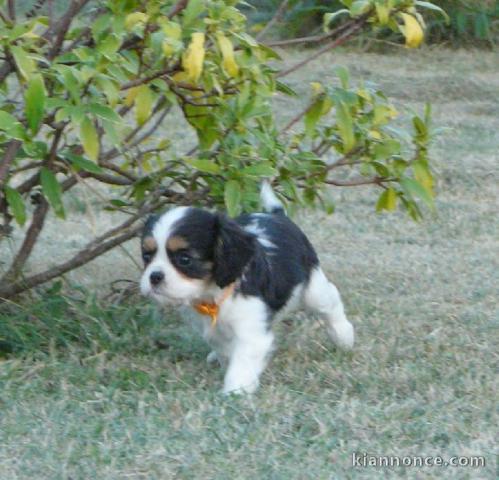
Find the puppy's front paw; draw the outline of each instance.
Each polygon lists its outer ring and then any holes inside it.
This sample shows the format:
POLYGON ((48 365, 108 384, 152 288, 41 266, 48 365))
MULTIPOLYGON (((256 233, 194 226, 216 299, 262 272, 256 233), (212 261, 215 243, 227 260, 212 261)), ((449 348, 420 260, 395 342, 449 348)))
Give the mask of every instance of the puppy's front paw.
POLYGON ((352 325, 349 321, 345 319, 344 321, 331 325, 329 329, 329 334, 334 343, 341 348, 348 350, 352 349, 354 344, 354 329, 352 325))
POLYGON ((249 395, 254 394, 258 387, 258 383, 256 383, 249 385, 227 386, 224 385, 222 392, 225 396, 232 395, 249 395))
POLYGON ((220 360, 216 351, 211 351, 208 355, 206 359, 206 361, 208 364, 212 364, 216 362, 220 363, 220 360))
POLYGON ((246 394, 251 394, 255 392, 259 386, 259 382, 257 378, 245 378, 244 374, 242 377, 236 378, 231 378, 231 376, 225 378, 223 392, 224 395, 237 394, 237 395, 246 394))

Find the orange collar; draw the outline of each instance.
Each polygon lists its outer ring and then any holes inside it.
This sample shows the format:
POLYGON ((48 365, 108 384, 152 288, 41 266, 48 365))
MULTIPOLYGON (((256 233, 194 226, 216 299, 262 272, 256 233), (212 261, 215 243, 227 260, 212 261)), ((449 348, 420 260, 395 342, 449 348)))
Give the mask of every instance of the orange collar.
POLYGON ((235 287, 235 283, 232 283, 223 290, 221 295, 219 299, 213 302, 203 301, 194 303, 192 306, 197 312, 203 315, 211 316, 211 326, 213 329, 216 325, 218 318, 219 309, 221 305, 233 292, 235 287))

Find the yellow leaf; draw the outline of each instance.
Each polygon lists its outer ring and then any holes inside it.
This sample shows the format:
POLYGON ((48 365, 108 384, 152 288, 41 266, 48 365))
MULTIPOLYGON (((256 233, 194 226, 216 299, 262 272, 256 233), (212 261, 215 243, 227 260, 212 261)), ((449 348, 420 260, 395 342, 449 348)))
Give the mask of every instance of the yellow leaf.
POLYGON ((384 26, 388 23, 391 9, 388 5, 384 5, 376 3, 375 5, 376 11, 378 18, 380 24, 384 26))
POLYGON ((167 57, 171 56, 175 51, 175 49, 174 47, 169 40, 165 39, 162 44, 162 46, 163 54, 167 57))
POLYGON ((137 95, 139 91, 139 87, 133 87, 129 89, 128 89, 124 102, 127 107, 130 107, 134 102, 137 95))
POLYGON ((319 95, 323 93, 324 91, 324 89, 321 83, 317 82, 311 82, 310 85, 312 89, 312 94, 314 97, 319 95))
POLYGON ((143 25, 148 22, 149 17, 148 15, 142 12, 135 12, 128 15, 127 16, 125 20, 125 27, 127 30, 131 30, 138 25, 142 26, 143 25))
POLYGON ((217 35, 217 39, 220 50, 222 54, 223 60, 223 67, 227 74, 232 77, 236 77, 239 71, 239 68, 235 60, 234 55, 234 51, 233 46, 231 42, 223 33, 219 32, 217 35))
POLYGON ((389 188, 385 191, 387 192, 386 201, 386 208, 388 211, 392 211, 396 209, 396 205, 397 197, 395 190, 393 188, 389 188))
POLYGON ((189 81, 189 77, 187 73, 183 71, 182 71, 175 73, 171 78, 177 83, 186 83, 189 81))
POLYGON ((138 89, 137 95, 135 99, 135 110, 136 120, 139 125, 141 125, 147 121, 150 117, 153 105, 153 97, 151 91, 147 85, 141 85, 138 89))
POLYGON ((83 148, 87 156, 92 160, 97 161, 99 154, 100 147, 99 142, 99 138, 97 132, 93 123, 88 117, 84 117, 80 125, 80 139, 82 143, 83 148))
POLYGON ((381 140, 382 137, 379 131, 375 130, 370 130, 369 133, 370 137, 377 140, 381 140))
POLYGON ((204 45, 205 37, 204 33, 200 32, 196 32, 192 34, 190 46, 189 44, 187 50, 182 59, 182 66, 188 77, 192 82, 196 83, 201 75, 203 69, 203 65, 205 53, 204 45))
POLYGON ((401 31, 405 37, 405 43, 407 47, 412 48, 416 48, 422 43, 424 36, 423 30, 421 26, 417 20, 414 16, 406 13, 400 13, 404 21, 404 26, 399 27, 401 31))
POLYGON ((175 22, 171 21, 167 21, 162 24, 162 30, 166 37, 172 39, 176 40, 180 40, 181 39, 182 31, 181 25, 175 22))

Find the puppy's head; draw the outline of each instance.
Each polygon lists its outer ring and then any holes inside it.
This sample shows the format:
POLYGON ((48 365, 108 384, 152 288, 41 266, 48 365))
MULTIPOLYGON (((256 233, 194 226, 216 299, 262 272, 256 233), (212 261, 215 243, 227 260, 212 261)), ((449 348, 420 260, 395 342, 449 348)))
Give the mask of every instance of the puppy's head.
POLYGON ((142 237, 142 255, 145 267, 140 284, 142 294, 152 297, 161 303, 189 303, 194 300, 204 298, 214 292, 217 287, 222 289, 239 278, 255 250, 255 237, 241 228, 238 224, 223 215, 188 207, 177 207, 159 216, 152 216, 147 220, 142 237))

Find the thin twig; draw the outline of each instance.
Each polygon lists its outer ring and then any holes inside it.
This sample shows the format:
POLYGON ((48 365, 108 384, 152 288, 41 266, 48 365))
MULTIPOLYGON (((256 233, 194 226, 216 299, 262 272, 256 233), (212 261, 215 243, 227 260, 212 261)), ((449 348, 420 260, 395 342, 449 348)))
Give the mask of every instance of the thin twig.
POLYGON ((11 140, 8 144, 3 157, 0 163, 0 188, 3 187, 9 172, 10 167, 13 162, 18 151, 22 143, 20 140, 11 140))
POLYGON ((8 0, 7 5, 9 18, 10 18, 13 23, 14 21, 15 23, 16 19, 15 0, 8 0))
POLYGON ((9 269, 1 279, 1 283, 12 283, 19 275, 31 253, 40 234, 43 228, 44 222, 49 209, 49 205, 45 198, 40 195, 38 204, 34 212, 32 221, 24 237, 24 240, 20 248, 14 258, 9 269))
POLYGON ((309 57, 297 63, 285 70, 281 71, 276 74, 276 77, 282 77, 287 75, 301 68, 305 65, 314 60, 323 54, 332 49, 342 44, 350 38, 353 34, 362 29, 365 23, 367 17, 364 15, 355 22, 336 39, 326 44, 325 46, 309 57))
POLYGON ((49 27, 47 31, 44 33, 43 37, 47 39, 51 37, 55 36, 55 40, 47 55, 47 59, 51 60, 57 56, 61 48, 68 30, 77 13, 91 0, 73 0, 64 14, 53 27, 49 27))
POLYGON ((260 31, 256 37, 256 41, 262 39, 273 27, 276 23, 280 21, 288 8, 289 0, 283 0, 279 6, 271 20, 267 23, 265 27, 260 31))
POLYGON ((287 131, 300 120, 308 113, 312 106, 313 105, 310 105, 300 113, 290 120, 286 126, 280 131, 280 134, 284 133, 287 131))
POLYGON ((342 180, 328 179, 324 180, 325 183, 336 186, 347 187, 357 186, 371 184, 375 184, 380 185, 383 183, 394 181, 396 179, 379 177, 367 178, 360 177, 352 180, 342 180))
POLYGON ((168 14, 168 18, 170 19, 177 15, 183 10, 187 7, 189 0, 179 0, 172 8, 168 14))

